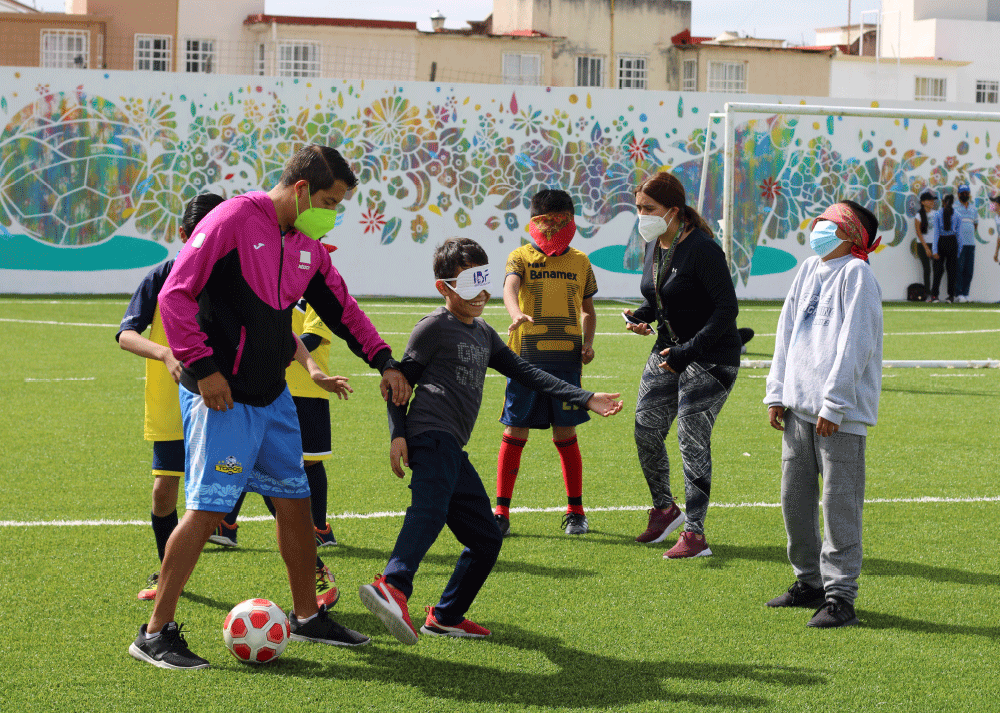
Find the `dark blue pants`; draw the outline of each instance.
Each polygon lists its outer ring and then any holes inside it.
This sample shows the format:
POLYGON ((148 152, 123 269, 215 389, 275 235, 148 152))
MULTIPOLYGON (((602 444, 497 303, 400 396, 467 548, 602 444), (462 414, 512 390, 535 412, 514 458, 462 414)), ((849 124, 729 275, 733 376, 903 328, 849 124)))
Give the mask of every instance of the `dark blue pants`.
POLYGON ((959 249, 957 261, 957 275, 955 292, 956 296, 961 296, 968 297, 974 272, 975 252, 975 245, 968 245, 959 249))
POLYGON ((479 476, 455 437, 446 432, 432 431, 407 439, 411 477, 411 503, 384 574, 386 580, 409 598, 413 588, 413 579, 422 560, 446 524, 464 548, 435 609, 435 616, 441 624, 454 625, 461 622, 494 566, 500 551, 503 539, 492 512, 490 499, 479 476))

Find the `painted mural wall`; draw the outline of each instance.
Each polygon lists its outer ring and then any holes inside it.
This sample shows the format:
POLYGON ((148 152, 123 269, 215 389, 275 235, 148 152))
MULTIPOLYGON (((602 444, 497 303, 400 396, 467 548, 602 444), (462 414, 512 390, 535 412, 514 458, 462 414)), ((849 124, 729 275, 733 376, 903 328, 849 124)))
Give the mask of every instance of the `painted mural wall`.
MULTIPOLYGON (((524 87, 88 71, 0 68, 0 293, 128 293, 148 270, 178 252, 177 225, 185 202, 206 189, 228 196, 275 185, 287 156, 306 141, 337 147, 353 165, 361 184, 341 208, 338 226, 325 241, 339 246, 333 260, 357 295, 435 296, 430 268, 432 249, 447 236, 469 236, 481 242, 497 265, 526 238, 529 198, 542 187, 561 187, 573 194, 578 211, 577 247, 590 255, 602 297, 636 297, 642 246, 636 228, 633 187, 653 171, 671 170, 682 179, 693 205, 699 194, 711 112, 721 110, 726 101, 805 103, 798 97, 612 91, 604 89, 524 87)), ((948 192, 967 180, 981 216, 973 299, 997 301, 1000 295, 992 258, 996 229, 987 199, 1000 185, 999 126, 986 123, 802 117, 786 114, 741 117, 737 136, 734 278, 740 297, 782 298, 808 248, 807 224, 830 203, 849 197, 872 207, 881 220, 883 243, 871 260, 887 299, 903 299, 906 285, 919 279, 919 264, 912 252, 917 195, 926 188, 948 192)), ((703 214, 714 225, 721 216, 723 154, 710 139, 703 214)))

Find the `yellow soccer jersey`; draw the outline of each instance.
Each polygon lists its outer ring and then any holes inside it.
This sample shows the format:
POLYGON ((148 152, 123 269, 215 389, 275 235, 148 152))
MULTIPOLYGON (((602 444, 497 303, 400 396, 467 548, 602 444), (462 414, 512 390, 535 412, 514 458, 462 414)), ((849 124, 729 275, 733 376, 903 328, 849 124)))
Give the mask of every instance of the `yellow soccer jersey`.
MULTIPOLYGON (((322 343, 310 354, 324 372, 328 372, 330 345, 333 334, 319 317, 313 308, 301 299, 292 311, 292 329, 297 334, 313 334, 321 337, 322 343)), ((297 361, 293 361, 286 369, 286 379, 291 395, 298 397, 329 399, 329 393, 314 383, 305 369, 297 361)))
POLYGON ((505 275, 517 275, 521 281, 518 299, 520 309, 534 320, 534 324, 524 323, 508 337, 508 347, 532 364, 570 371, 581 369, 582 332, 580 318, 582 302, 597 293, 597 284, 589 259, 583 252, 571 247, 562 255, 548 256, 529 243, 513 250, 508 258, 505 275))
MULTIPOLYGON (((160 441, 183 440, 184 436, 178 394, 178 386, 163 362, 155 359, 146 359, 144 438, 149 441, 160 441)), ((168 346, 159 308, 157 305, 150 327, 149 339, 159 345, 168 346)))

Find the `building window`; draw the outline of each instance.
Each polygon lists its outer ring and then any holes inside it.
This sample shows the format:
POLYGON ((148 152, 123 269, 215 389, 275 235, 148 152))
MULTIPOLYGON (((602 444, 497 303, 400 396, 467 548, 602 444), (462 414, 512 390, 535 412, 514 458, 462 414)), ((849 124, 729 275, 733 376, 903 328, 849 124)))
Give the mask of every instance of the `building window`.
POLYGON ((185 45, 185 72, 212 73, 215 71, 215 44, 214 40, 208 39, 187 39, 185 45))
POLYGON ((747 93, 746 78, 746 65, 741 62, 714 62, 709 62, 707 84, 707 91, 712 92, 747 93))
POLYGON ((503 58, 503 72, 505 84, 526 85, 541 85, 541 56, 536 54, 520 54, 504 53, 503 58))
POLYGON ((265 43, 258 43, 255 47, 253 58, 253 73, 259 76, 265 76, 267 73, 267 60, 266 47, 265 43))
POLYGON ((87 68, 89 52, 89 32, 83 31, 53 29, 41 31, 41 59, 40 66, 50 68, 87 68))
POLYGON ((172 37, 168 35, 154 35, 136 34, 135 39, 135 46, 134 69, 140 71, 170 71, 172 59, 172 37))
POLYGON ((281 76, 300 77, 320 77, 320 46, 319 42, 293 41, 279 43, 277 75, 281 76))
POLYGON ((587 87, 602 87, 606 85, 604 74, 604 61, 602 57, 586 56, 578 56, 576 70, 576 86, 587 87))
POLYGON ((915 100, 922 101, 933 101, 944 102, 946 99, 946 78, 937 78, 915 77, 915 100))
POLYGON ((618 56, 618 88, 622 89, 626 88, 647 89, 647 65, 645 57, 631 56, 618 56))
POLYGON ((976 103, 983 103, 996 104, 1000 98, 1000 82, 985 80, 978 80, 976 88, 976 103))
POLYGON ((683 70, 681 90, 693 92, 697 90, 697 73, 698 63, 697 59, 684 59, 682 67, 683 70))

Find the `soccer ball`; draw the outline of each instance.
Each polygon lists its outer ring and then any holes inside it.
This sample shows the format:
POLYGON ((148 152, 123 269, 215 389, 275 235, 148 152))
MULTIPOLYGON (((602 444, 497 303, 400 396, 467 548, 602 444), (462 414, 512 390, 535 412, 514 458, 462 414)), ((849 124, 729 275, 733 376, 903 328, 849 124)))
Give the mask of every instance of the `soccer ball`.
POLYGON ((244 601, 234 607, 225 618, 223 625, 223 636, 226 646, 237 659, 249 663, 265 663, 278 657, 286 647, 290 636, 290 625, 286 616, 279 606, 266 599, 258 598, 244 601))

